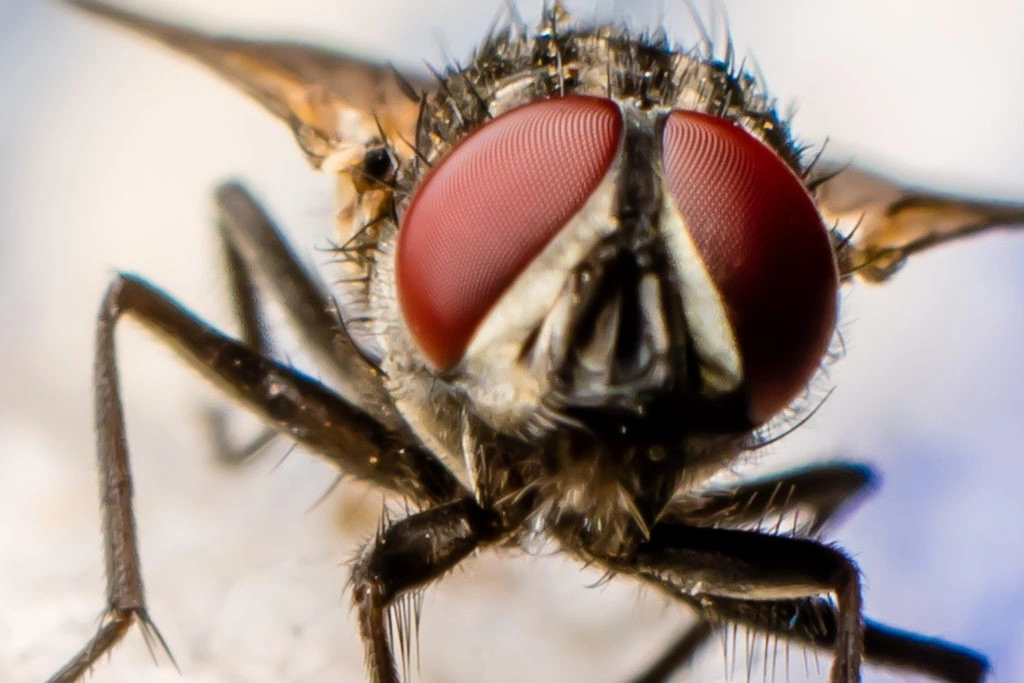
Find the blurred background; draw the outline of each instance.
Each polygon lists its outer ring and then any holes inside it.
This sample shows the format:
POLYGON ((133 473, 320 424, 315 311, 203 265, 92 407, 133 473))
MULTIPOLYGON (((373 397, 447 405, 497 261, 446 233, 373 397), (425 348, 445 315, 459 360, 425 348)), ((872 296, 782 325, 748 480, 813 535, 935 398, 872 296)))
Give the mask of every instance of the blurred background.
MULTIPOLYGON (((117 268, 143 273, 203 316, 232 329, 211 221, 210 187, 229 176, 244 177, 287 227, 309 263, 323 263, 334 212, 329 179, 311 174, 283 126, 188 60, 52 2, 0 1, 0 681, 29 682, 46 678, 91 635, 104 602, 90 385, 94 319, 103 291, 117 268)), ((867 612, 875 619, 975 647, 992 657, 995 682, 1024 681, 1024 547, 1018 522, 1024 512, 1024 266, 1024 234, 993 234, 920 257, 885 288, 858 287, 845 293, 843 323, 847 356, 831 370, 836 391, 809 423, 758 457, 765 471, 837 455, 872 463, 883 476, 881 490, 832 534, 864 570, 867 612)), ((182 668, 153 664, 137 631, 94 671, 93 681, 359 681, 365 678, 346 587, 349 558, 374 526, 382 504, 379 495, 345 484, 316 504, 335 479, 333 470, 300 451, 283 460, 283 442, 246 467, 231 471, 213 462, 200 417, 223 402, 158 343, 126 325, 118 340, 135 476, 143 565, 151 612, 182 668)), ((829 151, 922 185, 1024 201, 1024 134, 1020 126, 1024 7, 1018 2, 722 0, 738 51, 755 59, 782 107, 797 106, 793 129, 807 143, 830 140, 829 151)), ((423 608, 418 681, 622 681, 655 655, 688 620, 683 610, 622 580, 590 589, 600 576, 565 558, 484 553, 427 592, 423 608)), ((410 66, 468 55, 503 3, 453 0, 431 2, 153 0, 136 6, 196 26, 246 35, 302 38, 410 66)), ((683 2, 578 1, 568 7, 581 18, 611 18, 642 27, 661 24, 687 44, 697 37, 683 2)), ((824 680, 829 658, 793 652, 789 664, 754 662, 752 679, 824 680)), ((744 660, 729 668, 717 642, 697 664, 706 680, 748 679, 744 660)), ((539 17, 539 2, 521 0, 518 7, 531 24, 539 17)), ((903 680, 871 669, 867 681, 903 680)))

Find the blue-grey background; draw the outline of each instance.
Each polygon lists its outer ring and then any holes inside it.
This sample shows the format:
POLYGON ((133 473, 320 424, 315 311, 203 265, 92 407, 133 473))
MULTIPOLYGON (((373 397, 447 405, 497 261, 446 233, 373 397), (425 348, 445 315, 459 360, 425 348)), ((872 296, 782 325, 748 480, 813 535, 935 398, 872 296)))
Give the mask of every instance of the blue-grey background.
MULTIPOLYGON (((309 262, 322 262, 334 212, 329 180, 309 174, 284 127, 188 61, 50 2, 0 1, 0 681, 41 681, 93 631, 103 590, 90 394, 93 318, 115 267, 145 273, 203 315, 229 326, 208 201, 211 185, 234 174, 243 175, 291 229, 309 262)), ((867 611, 877 619, 953 639, 991 654, 997 682, 1024 681, 1024 494, 1024 234, 999 234, 921 257, 886 288, 859 287, 846 293, 843 328, 849 355, 831 370, 836 391, 810 423, 759 457, 759 466, 774 469, 836 453, 873 463, 884 476, 883 488, 833 534, 864 569, 867 611)), ((381 509, 379 496, 345 485, 316 507, 334 472, 301 453, 276 466, 284 448, 238 472, 212 465, 199 418, 218 398, 147 336, 130 329, 119 337, 134 459, 145 574, 153 614, 183 668, 154 667, 137 632, 96 670, 94 681, 362 681, 362 656, 345 590, 347 561, 381 509)), ((724 0, 737 49, 755 58, 780 102, 799 105, 793 128, 809 143, 830 138, 833 153, 874 164, 922 184, 1024 200, 1024 132, 1021 128, 1024 8, 1017 2, 724 0)), ((420 681, 621 681, 687 621, 682 611, 624 581, 588 590, 598 577, 564 558, 483 554, 428 592, 422 616, 420 681)), ((148 1, 138 5, 200 25, 254 35, 308 38, 407 65, 467 55, 502 3, 317 0, 148 1)), ((670 33, 691 42, 695 35, 683 3, 580 2, 569 5, 579 16, 630 18, 640 26, 663 20, 670 33)), ((699 666, 712 681, 727 674, 721 653, 709 652, 699 666)), ((810 658, 810 680, 823 680, 828 658, 810 658)), ((789 680, 804 679, 804 658, 793 651, 789 680)), ((522 14, 535 21, 538 3, 523 1, 522 14)), ((868 681, 902 680, 871 669, 868 681)), ((746 665, 739 661, 733 678, 746 681, 746 665)))

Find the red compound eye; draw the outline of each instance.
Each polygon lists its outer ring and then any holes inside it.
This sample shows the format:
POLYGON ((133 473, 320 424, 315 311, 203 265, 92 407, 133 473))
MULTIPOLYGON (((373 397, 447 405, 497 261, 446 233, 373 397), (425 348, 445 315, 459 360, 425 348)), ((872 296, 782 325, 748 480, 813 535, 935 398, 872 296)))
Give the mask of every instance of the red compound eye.
POLYGON ((459 362, 475 329, 498 298, 548 242, 582 207, 608 170, 618 148, 622 126, 620 111, 612 101, 593 97, 573 96, 530 103, 492 120, 461 142, 425 179, 403 220, 397 246, 396 271, 399 303, 413 336, 427 358, 442 370, 459 362))
POLYGON ((836 322, 838 278, 828 236, 814 204, 799 178, 769 147, 732 122, 697 112, 675 111, 667 118, 663 136, 664 168, 668 189, 685 221, 714 283, 722 294, 739 347, 755 420, 762 423, 785 407, 810 379, 826 350, 836 322))

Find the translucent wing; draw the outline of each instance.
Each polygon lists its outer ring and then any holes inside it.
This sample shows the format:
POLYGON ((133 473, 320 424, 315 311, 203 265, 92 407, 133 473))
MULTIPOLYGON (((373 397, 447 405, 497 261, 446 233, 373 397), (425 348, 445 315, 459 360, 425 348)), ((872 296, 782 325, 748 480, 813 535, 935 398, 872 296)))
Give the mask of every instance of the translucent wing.
MULTIPOLYGON (((391 67, 334 51, 298 43, 250 41, 210 35, 135 14, 94 0, 69 0, 72 4, 136 30, 200 61, 258 101, 290 126, 313 167, 335 172, 362 158, 366 145, 384 134, 394 145, 413 139, 419 106, 416 91, 431 87, 419 78, 398 75, 391 67)), ((868 281, 882 282, 895 273, 910 256, 928 247, 989 229, 1024 226, 1024 204, 987 201, 919 190, 857 168, 823 164, 815 174, 816 197, 827 220, 855 220, 859 224, 850 242, 839 247, 839 263, 844 279, 856 275, 868 281)))
POLYGON ((931 192, 900 184, 878 175, 853 167, 823 164, 811 180, 820 207, 827 221, 851 220, 858 222, 850 241, 839 248, 839 267, 845 280, 855 275, 871 282, 883 282, 895 273, 911 255, 938 244, 997 228, 1024 228, 1024 203, 998 202, 931 192))
POLYGON ((297 43, 251 41, 209 35, 180 26, 133 14, 126 10, 91 0, 69 0, 72 4, 144 34, 199 61, 248 94, 291 127, 299 144, 315 169, 338 170, 360 156, 365 145, 382 134, 396 142, 412 138, 418 113, 417 90, 426 86, 415 79, 401 76, 388 65, 368 62, 339 52, 297 43))

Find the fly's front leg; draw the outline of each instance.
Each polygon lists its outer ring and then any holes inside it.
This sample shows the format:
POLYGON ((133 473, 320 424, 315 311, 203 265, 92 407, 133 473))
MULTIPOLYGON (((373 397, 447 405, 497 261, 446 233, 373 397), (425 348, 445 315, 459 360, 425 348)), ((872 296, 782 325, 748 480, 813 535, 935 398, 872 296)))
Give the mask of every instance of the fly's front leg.
MULTIPOLYGON (((988 662, 982 655, 959 645, 893 628, 870 620, 865 620, 864 658, 873 664, 952 683, 982 683, 988 670, 988 662)), ((698 598, 676 592, 675 597, 682 599, 716 620, 733 622, 790 640, 796 640, 813 646, 831 648, 835 645, 837 634, 836 614, 831 602, 822 597, 782 601, 760 600, 741 600, 705 596, 698 598)), ((672 595, 673 588, 662 585, 672 595)))
MULTIPOLYGON (((267 216, 260 211, 251 215, 234 212, 219 199, 222 188, 217 193, 216 206, 218 217, 217 225, 229 282, 231 302, 241 328, 241 339, 264 356, 273 357, 273 346, 268 334, 259 299, 259 293, 251 268, 237 244, 236 232, 239 227, 257 233, 257 244, 266 244, 271 240, 258 238, 268 231, 274 237, 273 244, 266 249, 272 259, 277 256, 290 260, 294 257, 284 240, 267 216)), ((231 185, 247 202, 255 203, 244 188, 239 185, 231 185)))
MULTIPOLYGON (((877 478, 867 466, 847 463, 830 463, 790 471, 762 479, 745 482, 734 489, 704 493, 692 501, 678 501, 670 506, 662 518, 669 521, 703 525, 723 524, 730 526, 756 524, 769 517, 799 508, 807 510, 808 516, 799 522, 809 535, 816 534, 855 498, 865 493, 877 478)), ((667 679, 679 668, 691 660, 716 631, 705 609, 698 600, 692 603, 699 616, 696 623, 673 642, 660 657, 641 674, 633 679, 633 683, 658 683, 667 679)))
MULTIPOLYGON (((694 502, 673 504, 666 513, 667 519, 703 525, 720 524, 735 526, 759 523, 766 518, 797 510, 808 512, 808 516, 799 520, 798 533, 814 535, 873 487, 877 478, 868 467, 854 464, 833 463, 786 472, 777 476, 748 482, 735 489, 711 493, 694 502)), ((669 594, 691 605, 701 616, 696 624, 670 647, 667 652, 633 683, 653 683, 664 680, 679 666, 685 663, 713 633, 710 622, 734 622, 784 638, 820 647, 834 648, 837 636, 837 623, 833 604, 822 597, 780 601, 735 599, 705 596, 698 598, 667 584, 658 584, 669 594)), ((865 624, 864 657, 871 663, 954 683, 978 683, 984 679, 989 665, 983 656, 967 648, 933 638, 917 635, 868 620, 865 624)))
MULTIPOLYGON (((231 182, 218 187, 215 193, 218 230, 224 251, 233 305, 241 326, 243 341, 266 357, 273 357, 273 346, 264 323, 257 282, 262 283, 283 306, 307 348, 311 349, 320 363, 331 369, 345 398, 364 407, 377 420, 398 431, 406 428, 395 412, 377 369, 362 356, 342 323, 338 308, 320 279, 302 264, 271 217, 246 188, 239 183, 231 182)), ((218 454, 226 462, 239 462, 263 446, 272 432, 263 434, 244 447, 232 447, 225 437, 225 427, 222 415, 212 414, 210 421, 218 454)))
POLYGON ((229 263, 238 273, 232 277, 233 290, 239 294, 239 312, 246 334, 245 340, 261 351, 269 351, 269 343, 259 321, 253 278, 263 282, 282 304, 306 343, 326 363, 337 370, 343 384, 342 395, 363 405, 390 406, 391 402, 378 370, 364 358, 344 327, 336 305, 322 282, 301 264, 270 217, 251 194, 238 183, 228 183, 217 188, 215 196, 219 229, 227 250, 229 263))
POLYGON ((248 345, 229 338, 195 317, 151 284, 131 275, 119 275, 110 286, 101 308, 97 329, 97 353, 95 367, 95 401, 107 585, 107 615, 94 637, 50 680, 61 683, 78 679, 123 637, 135 619, 166 649, 147 616, 139 560, 136 527, 132 505, 132 484, 115 353, 114 330, 121 315, 130 314, 162 337, 203 374, 280 431, 286 433, 336 463, 344 471, 404 495, 421 506, 454 500, 466 494, 460 483, 432 454, 381 424, 316 381, 257 352, 248 345))
POLYGON ((691 501, 680 501, 670 504, 662 519, 704 526, 723 525, 733 527, 764 524, 766 520, 775 520, 781 525, 780 516, 793 513, 794 533, 803 536, 813 536, 819 533, 825 525, 834 521, 841 510, 848 509, 851 503, 873 488, 878 478, 868 466, 850 463, 836 462, 809 466, 743 482, 733 488, 701 492, 691 501))
POLYGON ((702 597, 757 601, 805 598, 828 592, 836 597, 836 636, 830 679, 833 683, 854 683, 860 680, 860 668, 863 649, 863 631, 860 583, 856 566, 848 557, 838 550, 812 540, 774 536, 751 531, 700 527, 668 522, 655 525, 649 538, 630 557, 607 562, 611 568, 645 577, 653 583, 670 586, 680 595, 691 597, 699 605, 702 597))
POLYGON ((442 575, 480 546, 492 543, 503 537, 505 532, 498 516, 480 507, 471 496, 409 516, 381 531, 356 560, 352 575, 353 591, 371 679, 377 683, 396 683, 399 679, 390 641, 396 630, 404 649, 410 641, 409 624, 393 622, 387 608, 405 592, 418 588, 442 575))
POLYGON ((960 645, 894 628, 867 619, 865 634, 865 653, 868 660, 883 665, 928 676, 937 680, 944 680, 950 683, 983 683, 989 669, 989 663, 983 655, 960 645))

